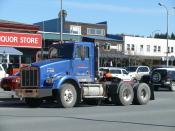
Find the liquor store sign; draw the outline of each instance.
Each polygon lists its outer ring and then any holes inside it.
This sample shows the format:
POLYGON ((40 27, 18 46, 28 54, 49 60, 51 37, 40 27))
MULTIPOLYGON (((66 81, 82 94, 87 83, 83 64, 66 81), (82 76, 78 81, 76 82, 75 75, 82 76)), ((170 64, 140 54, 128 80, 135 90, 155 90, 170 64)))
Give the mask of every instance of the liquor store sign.
POLYGON ((34 48, 41 48, 42 46, 42 38, 41 34, 33 34, 21 33, 5 32, 0 32, 0 46, 6 46, 19 47, 34 48))

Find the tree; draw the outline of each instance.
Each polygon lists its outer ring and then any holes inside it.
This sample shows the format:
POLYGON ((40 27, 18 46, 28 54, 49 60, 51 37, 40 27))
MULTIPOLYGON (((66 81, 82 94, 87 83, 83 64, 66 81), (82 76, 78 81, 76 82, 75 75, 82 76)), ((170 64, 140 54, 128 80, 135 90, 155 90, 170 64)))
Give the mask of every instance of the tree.
POLYGON ((174 39, 175 41, 175 34, 173 32, 171 35, 171 39, 174 39))
MULTIPOLYGON (((156 33, 154 36, 154 38, 165 39, 167 39, 167 33, 163 34, 164 33, 158 34, 160 33, 156 33)), ((175 39, 175 34, 173 33, 172 32, 171 37, 169 34, 168 38, 171 39, 175 39)))

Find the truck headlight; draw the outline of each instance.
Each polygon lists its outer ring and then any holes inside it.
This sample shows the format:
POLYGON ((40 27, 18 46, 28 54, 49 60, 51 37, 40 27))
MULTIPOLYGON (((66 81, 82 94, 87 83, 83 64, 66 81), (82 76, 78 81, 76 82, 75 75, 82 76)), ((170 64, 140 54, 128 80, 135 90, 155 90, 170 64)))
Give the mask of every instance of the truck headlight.
POLYGON ((13 79, 12 82, 15 83, 20 83, 20 79, 13 79))

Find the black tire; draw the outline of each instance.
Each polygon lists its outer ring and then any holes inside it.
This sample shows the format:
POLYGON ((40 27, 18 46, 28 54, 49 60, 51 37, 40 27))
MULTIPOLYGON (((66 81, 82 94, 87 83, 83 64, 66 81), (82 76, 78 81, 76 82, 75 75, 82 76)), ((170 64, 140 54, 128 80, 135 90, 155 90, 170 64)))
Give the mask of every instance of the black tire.
POLYGON ((160 73, 158 72, 153 72, 152 77, 152 82, 153 82, 157 83, 161 81, 162 77, 160 73))
POLYGON ((40 98, 25 98, 25 103, 30 107, 39 107, 41 105, 42 101, 40 98))
POLYGON ((143 83, 149 84, 151 80, 150 77, 150 75, 143 75, 141 78, 140 82, 143 83))
POLYGON ((140 83, 139 85, 134 88, 134 101, 133 102, 134 104, 143 105, 148 103, 150 99, 151 95, 150 87, 145 83, 140 83))
POLYGON ((175 90, 175 82, 173 81, 171 81, 169 88, 169 90, 174 92, 175 90))
POLYGON ((112 101, 114 104, 119 105, 126 106, 132 104, 132 103, 134 96, 133 88, 131 87, 132 86, 126 83, 121 83, 118 88, 117 91, 117 93, 113 94, 112 101))
POLYGON ((75 88, 72 84, 66 83, 65 83, 61 85, 61 87, 59 91, 58 101, 61 107, 68 108, 70 108, 76 106, 77 102, 77 92, 75 88))

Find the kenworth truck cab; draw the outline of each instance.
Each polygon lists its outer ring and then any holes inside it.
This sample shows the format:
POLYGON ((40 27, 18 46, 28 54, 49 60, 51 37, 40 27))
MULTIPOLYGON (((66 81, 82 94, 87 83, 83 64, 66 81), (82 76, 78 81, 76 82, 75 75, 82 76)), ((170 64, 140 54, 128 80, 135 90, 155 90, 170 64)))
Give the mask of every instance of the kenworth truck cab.
POLYGON ((83 101, 93 104, 98 103, 103 100, 117 105, 143 104, 147 104, 150 99, 154 99, 154 94, 153 89, 144 83, 125 82, 119 79, 115 78, 100 78, 98 74, 99 56, 99 46, 93 43, 89 42, 69 42, 71 43, 56 44, 51 46, 49 50, 49 59, 35 63, 32 63, 31 66, 21 69, 21 88, 16 90, 17 96, 24 98, 26 104, 32 107, 40 106, 43 100, 52 100, 57 102, 61 107, 68 108, 75 106, 79 103, 83 101))

